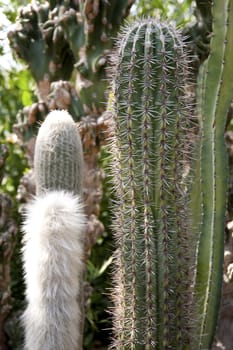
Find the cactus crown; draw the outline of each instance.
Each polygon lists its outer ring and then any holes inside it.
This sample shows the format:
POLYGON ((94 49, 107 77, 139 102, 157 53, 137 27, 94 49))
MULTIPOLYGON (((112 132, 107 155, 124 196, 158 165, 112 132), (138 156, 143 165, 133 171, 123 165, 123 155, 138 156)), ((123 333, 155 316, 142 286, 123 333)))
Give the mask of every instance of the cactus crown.
POLYGON ((192 131, 189 105, 185 93, 187 73, 187 63, 184 51, 184 46, 180 34, 172 26, 152 20, 139 21, 127 27, 118 42, 118 49, 114 62, 115 66, 113 90, 114 137, 113 144, 115 179, 118 200, 115 227, 118 250, 116 260, 117 268, 115 297, 115 325, 116 338, 113 349, 171 349, 184 348, 189 345, 190 318, 190 308, 186 308, 190 301, 190 294, 191 276, 189 267, 193 262, 195 254, 192 243, 192 237, 188 237, 189 215, 187 208, 189 200, 186 189, 188 177, 184 177, 185 169, 189 162, 187 142, 187 130, 192 131))
POLYGON ((58 110, 50 112, 41 127, 38 134, 36 144, 34 161, 36 181, 36 190, 38 195, 48 191, 59 190, 63 190, 71 192, 75 194, 81 194, 83 162, 82 149, 80 137, 76 126, 71 116, 65 111, 56 111, 58 110))

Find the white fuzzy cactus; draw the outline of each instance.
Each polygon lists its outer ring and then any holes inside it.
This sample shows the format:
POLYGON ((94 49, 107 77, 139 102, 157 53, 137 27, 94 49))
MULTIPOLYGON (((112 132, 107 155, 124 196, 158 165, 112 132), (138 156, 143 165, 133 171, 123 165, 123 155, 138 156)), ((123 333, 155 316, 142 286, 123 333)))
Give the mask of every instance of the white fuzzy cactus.
POLYGON ((82 152, 81 143, 77 128, 70 115, 64 111, 54 111, 49 114, 39 130, 35 151, 36 198, 27 206, 24 225, 24 240, 23 255, 25 274, 27 307, 23 316, 25 331, 25 350, 78 350, 82 348, 83 308, 83 276, 84 268, 83 264, 85 219, 82 202, 82 152))

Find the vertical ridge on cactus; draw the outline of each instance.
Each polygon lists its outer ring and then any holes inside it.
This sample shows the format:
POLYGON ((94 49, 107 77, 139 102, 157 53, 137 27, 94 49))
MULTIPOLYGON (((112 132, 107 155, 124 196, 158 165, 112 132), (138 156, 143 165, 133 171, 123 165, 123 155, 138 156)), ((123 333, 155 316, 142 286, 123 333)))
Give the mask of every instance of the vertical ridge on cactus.
POLYGON ((114 139, 113 144, 116 191, 117 195, 117 211, 115 223, 115 232, 117 243, 119 248, 116 255, 117 273, 116 279, 114 328, 116 333, 116 339, 111 348, 116 349, 158 349, 187 347, 189 343, 190 317, 188 308, 191 277, 187 260, 189 256, 193 259, 194 251, 188 245, 186 240, 189 225, 188 198, 186 191, 185 165, 188 160, 185 143, 187 135, 187 128, 190 122, 185 93, 187 63, 180 34, 171 26, 151 20, 143 20, 130 25, 119 40, 115 68, 113 88, 114 139))

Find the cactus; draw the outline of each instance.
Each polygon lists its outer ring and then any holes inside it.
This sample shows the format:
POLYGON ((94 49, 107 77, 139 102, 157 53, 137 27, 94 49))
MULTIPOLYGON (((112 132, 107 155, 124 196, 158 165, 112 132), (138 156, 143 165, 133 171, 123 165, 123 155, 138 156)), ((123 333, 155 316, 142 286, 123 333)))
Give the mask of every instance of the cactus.
POLYGON ((54 111, 49 114, 39 130, 35 151, 36 198, 27 207, 24 229, 25 234, 24 239, 23 255, 26 285, 26 296, 28 304, 23 316, 23 321, 25 329, 25 349, 30 350, 63 350, 68 349, 73 350, 82 349, 83 320, 84 316, 83 307, 83 278, 84 268, 83 264, 84 250, 84 229, 85 219, 82 206, 82 151, 80 138, 74 122, 68 113, 64 111, 54 111))
POLYGON ((197 253, 197 268, 195 284, 195 297, 199 315, 196 338, 196 349, 209 349, 214 337, 220 301, 224 245, 224 221, 226 208, 227 178, 227 162, 224 135, 227 115, 233 95, 233 82, 229 77, 233 75, 233 68, 231 62, 233 51, 233 2, 214 0, 212 9, 213 21, 213 35, 210 45, 210 56, 201 69, 198 86, 198 108, 200 124, 200 143, 198 149, 199 160, 196 165, 196 176, 192 199, 193 226, 200 235, 197 253))
POLYGON ((114 295, 115 307, 114 327, 116 335, 113 349, 189 349, 192 332, 190 298, 191 278, 190 267, 194 260, 193 238, 190 234, 188 209, 189 197, 187 191, 188 176, 183 176, 189 163, 189 150, 187 146, 187 133, 191 132, 191 121, 188 101, 185 94, 185 88, 187 84, 187 64, 182 40, 179 33, 172 26, 150 20, 142 20, 128 27, 118 41, 118 56, 115 65, 113 92, 114 135, 113 150, 115 157, 114 165, 117 197, 118 199, 115 226, 116 238, 118 246, 116 261, 117 266, 116 279, 116 287, 114 295))
POLYGON ((227 114, 233 94, 233 82, 228 80, 233 73, 233 69, 230 58, 233 54, 233 1, 223 1, 215 0, 212 5, 213 33, 211 40, 209 58, 200 69, 197 96, 197 107, 200 131, 195 146, 193 142, 194 138, 190 115, 192 108, 186 96, 187 61, 184 54, 185 48, 179 34, 170 26, 149 19, 140 21, 127 27, 119 40, 115 67, 111 108, 114 116, 113 129, 113 146, 117 203, 117 212, 115 220, 115 232, 118 249, 116 255, 116 278, 114 319, 115 337, 112 348, 117 349, 210 349, 215 333, 221 293, 227 182, 227 167, 224 134, 227 114))
POLYGON ((54 111, 49 114, 41 128, 38 134, 35 151, 34 163, 36 182, 36 192, 38 196, 48 191, 59 190, 63 190, 74 193, 76 195, 82 195, 83 167, 83 160, 81 140, 76 126, 67 112, 63 111, 54 111))

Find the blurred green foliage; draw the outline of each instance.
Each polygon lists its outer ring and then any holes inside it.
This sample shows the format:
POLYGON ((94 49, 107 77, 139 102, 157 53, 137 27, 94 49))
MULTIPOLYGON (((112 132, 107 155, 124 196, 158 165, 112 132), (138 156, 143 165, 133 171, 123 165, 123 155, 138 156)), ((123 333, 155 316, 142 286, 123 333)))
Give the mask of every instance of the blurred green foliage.
POLYGON ((16 19, 17 15, 17 10, 18 12, 19 7, 22 7, 28 4, 30 2, 26 0, 9 0, 7 1, 0 1, 0 7, 2 10, 2 11, 7 17, 11 23, 14 23, 16 19))
MULTIPOLYGON (((29 71, 25 67, 20 64, 16 64, 10 54, 10 49, 7 43, 6 37, 7 27, 7 20, 14 23, 17 9, 19 5, 18 1, 10 1, 7 3, 0 0, 0 6, 1 14, 5 13, 6 17, 0 27, 0 54, 1 58, 0 73, 0 143, 7 146, 9 154, 6 161, 4 172, 4 176, 1 184, 0 191, 9 195, 12 199, 14 204, 13 209, 13 216, 19 228, 21 224, 21 217, 18 210, 19 206, 16 196, 20 180, 25 172, 29 169, 25 156, 23 146, 19 141, 15 133, 13 127, 16 122, 16 118, 18 111, 24 107, 33 103, 35 99, 34 90, 34 84, 29 71)), ((24 302, 24 288, 22 266, 21 255, 20 251, 21 247, 21 235, 20 229, 15 242, 15 250, 12 258, 11 269, 11 289, 14 302, 13 307, 13 311, 20 310, 24 302)), ((25 5, 28 2, 24 1, 25 5)))
MULTIPOLYGON (((9 153, 5 164, 4 175, 1 185, 0 191, 10 195, 14 203, 13 210, 13 216, 19 227, 21 224, 21 217, 18 211, 17 191, 20 180, 28 168, 27 160, 25 158, 23 147, 18 141, 16 134, 14 133, 13 126, 16 121, 16 116, 19 110, 32 103, 34 99, 33 84, 32 79, 28 71, 24 68, 17 69, 12 67, 11 69, 7 70, 1 67, 0 72, 0 143, 7 146, 9 153)), ((12 294, 14 301, 13 310, 15 311, 21 309, 24 301, 24 289, 22 267, 21 255, 20 251, 21 247, 21 234, 20 231, 16 238, 14 255, 13 255, 11 267, 11 277, 12 275, 11 286, 12 294)))
POLYGON ((18 70, 13 68, 9 71, 0 70, 0 98, 1 102, 0 109, 0 142, 6 144, 9 150, 9 156, 7 159, 5 169, 5 175, 2 183, 1 190, 11 195, 15 198, 20 179, 25 171, 27 171, 27 162, 24 156, 22 145, 19 144, 17 137, 13 130, 13 126, 16 121, 16 116, 19 110, 28 105, 32 104, 34 99, 32 78, 26 69, 18 70))
POLYGON ((19 5, 21 6, 27 3, 27 1, 9 0, 11 1, 0 1, 0 10, 2 22, 0 25, 0 54, 2 63, 0 67, 0 142, 6 145, 9 151, 9 155, 6 162, 5 173, 0 190, 11 195, 15 203, 15 207, 17 208, 17 202, 15 199, 19 182, 24 172, 27 171, 27 162, 24 156, 24 152, 22 146, 18 141, 16 134, 14 133, 13 126, 16 122, 16 118, 18 111, 24 107, 32 104, 35 100, 34 91, 34 85, 29 71, 19 63, 16 65, 10 53, 10 49, 7 40, 8 23, 14 23, 19 5))
POLYGON ((178 26, 182 26, 191 20, 193 15, 193 10, 194 0, 149 0, 151 1, 145 0, 138 0, 135 4, 132 15, 135 16, 142 16, 146 17, 149 16, 159 18, 166 19, 173 22, 178 26))

